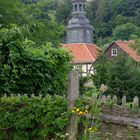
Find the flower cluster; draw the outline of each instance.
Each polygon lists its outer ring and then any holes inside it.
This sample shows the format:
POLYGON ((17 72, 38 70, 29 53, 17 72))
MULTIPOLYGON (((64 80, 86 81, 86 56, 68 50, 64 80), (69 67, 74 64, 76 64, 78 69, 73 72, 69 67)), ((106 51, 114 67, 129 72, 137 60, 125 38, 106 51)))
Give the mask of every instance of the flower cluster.
POLYGON ((97 131, 97 128, 95 126, 93 127, 88 128, 88 132, 91 133, 93 133, 97 131))
POLYGON ((72 111, 70 112, 75 113, 79 115, 84 115, 88 113, 88 110, 86 108, 84 111, 82 110, 79 109, 81 108, 73 107, 72 111))

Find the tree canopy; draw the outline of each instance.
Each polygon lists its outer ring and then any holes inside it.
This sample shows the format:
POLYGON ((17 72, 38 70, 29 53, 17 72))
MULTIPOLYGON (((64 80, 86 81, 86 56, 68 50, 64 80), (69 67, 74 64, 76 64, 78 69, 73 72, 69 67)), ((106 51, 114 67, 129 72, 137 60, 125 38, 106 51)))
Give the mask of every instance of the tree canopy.
MULTIPOLYGON (((86 2, 86 10, 88 19, 90 20, 95 29, 94 37, 95 43, 102 47, 106 44, 113 41, 113 40, 117 40, 121 39, 126 40, 133 39, 137 37, 140 37, 140 34, 136 33, 135 31, 135 28, 138 32, 140 29, 139 19, 140 15, 140 1, 138 0, 112 0, 91 0, 86 2), (120 38, 119 34, 117 35, 116 36, 118 30, 118 32, 121 31, 126 37, 124 38, 120 38), (127 31, 130 29, 131 34, 127 31), (133 29, 134 29, 134 31, 132 31, 133 29), (115 33, 115 38, 114 36, 115 33), (129 25, 129 29, 128 28, 129 25)), ((61 0, 61 5, 58 1, 59 4, 56 5, 57 9, 56 16, 57 21, 61 22, 66 24, 69 19, 71 16, 70 8, 70 4, 71 0, 61 0)))
POLYGON ((35 2, 13 0, 7 0, 3 1, 0 1, 1 18, 0 23, 1 24, 0 31, 0 67, 0 93, 9 93, 18 94, 18 93, 31 95, 33 93, 37 95, 38 93, 45 94, 64 94, 67 82, 67 74, 69 70, 70 66, 70 56, 66 51, 59 47, 63 39, 64 31, 64 25, 60 23, 56 22, 56 18, 53 12, 53 9, 55 5, 52 1, 40 1, 36 3, 35 2))
POLYGON ((95 85, 99 88, 103 84, 107 86, 107 89, 106 94, 115 95, 118 97, 120 97, 120 99, 125 95, 127 96, 128 100, 132 101, 132 99, 136 96, 140 97, 140 88, 139 84, 140 76, 140 64, 137 62, 135 62, 131 59, 126 54, 120 53, 118 57, 114 60, 109 58, 103 54, 103 55, 100 56, 95 65, 97 72, 94 76, 93 74, 93 81, 95 85))

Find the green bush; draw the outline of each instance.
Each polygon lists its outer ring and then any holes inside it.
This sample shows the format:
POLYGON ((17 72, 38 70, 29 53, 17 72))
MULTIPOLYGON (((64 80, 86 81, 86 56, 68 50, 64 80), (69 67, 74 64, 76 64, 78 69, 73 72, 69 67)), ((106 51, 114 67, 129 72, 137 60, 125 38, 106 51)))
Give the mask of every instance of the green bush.
POLYGON ((20 96, 22 97, 17 96, 11 97, 1 97, 0 100, 0 107, 1 105, 0 112, 0 139, 5 140, 9 138, 10 137, 15 140, 30 140, 35 138, 39 140, 49 139, 47 140, 49 140, 53 138, 57 138, 57 135, 61 135, 66 133, 66 127, 68 120, 69 116, 69 112, 67 112, 67 102, 65 98, 61 96, 53 96, 47 95, 44 98, 37 96, 30 98, 26 96, 20 96), (12 132, 11 134, 10 136, 10 132, 12 132))
POLYGON ((45 94, 47 93, 52 94, 61 94, 65 93, 65 90, 67 78, 67 74, 70 67, 70 57, 68 53, 69 52, 67 52, 61 48, 53 48, 50 43, 46 43, 46 45, 35 47, 35 42, 29 40, 25 37, 25 33, 26 35, 28 31, 25 27, 18 27, 14 25, 13 25, 8 28, 4 28, 0 30, 0 67, 0 93, 11 93, 16 94, 21 93, 33 94, 31 93, 38 94, 38 93, 45 94))

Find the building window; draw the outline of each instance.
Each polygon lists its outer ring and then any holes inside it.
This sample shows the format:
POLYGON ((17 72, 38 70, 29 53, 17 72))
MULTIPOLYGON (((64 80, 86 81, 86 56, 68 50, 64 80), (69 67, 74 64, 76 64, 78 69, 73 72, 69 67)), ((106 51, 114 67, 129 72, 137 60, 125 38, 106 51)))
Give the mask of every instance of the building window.
POLYGON ((82 66, 84 65, 75 65, 74 68, 74 70, 81 72, 82 72, 82 66))
POLYGON ((82 5, 80 3, 79 7, 79 11, 82 11, 82 5))
POLYGON ((75 5, 75 12, 77 12, 78 8, 77 10, 77 5, 75 5))
POLYGON ((117 56, 117 49, 112 49, 111 52, 111 56, 117 56))
POLYGON ((83 5, 83 11, 85 9, 85 5, 83 5))

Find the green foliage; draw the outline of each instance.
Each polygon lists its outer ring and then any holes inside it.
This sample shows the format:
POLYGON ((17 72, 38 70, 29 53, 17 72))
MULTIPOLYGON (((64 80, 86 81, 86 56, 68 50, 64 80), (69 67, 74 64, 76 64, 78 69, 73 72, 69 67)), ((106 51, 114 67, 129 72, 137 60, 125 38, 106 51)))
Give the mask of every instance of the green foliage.
MULTIPOLYGON (((19 25, 26 25, 30 29, 31 27, 30 33, 32 33, 29 39, 34 41, 40 45, 45 44, 46 41, 51 42, 55 46, 64 41, 65 36, 65 32, 64 25, 66 25, 68 21, 71 16, 71 11, 72 7, 71 4, 71 0, 41 0, 37 2, 33 0, 23 0, 19 1, 15 0, 14 1, 10 0, 4 0, 0 2, 0 19, 2 27, 10 24, 11 23, 15 23, 19 25)), ((131 39, 135 39, 136 37, 140 37, 139 30, 140 25, 139 18, 140 14, 139 8, 140 10, 140 1, 138 0, 100 0, 91 0, 86 2, 86 7, 87 15, 92 24, 95 28, 95 42, 100 46, 105 47, 103 46, 114 39, 116 40, 121 39, 126 40, 131 39), (130 27, 127 23, 132 24, 130 27)))
POLYGON ((81 96, 82 95, 87 94, 85 93, 91 89, 92 88, 85 85, 88 84, 89 81, 93 79, 92 78, 87 76, 88 77, 80 77, 80 89, 79 87, 80 91, 81 96))
POLYGON ((105 56, 101 56, 98 60, 98 62, 96 65, 97 72, 94 76, 93 74, 93 82, 99 89, 102 84, 107 85, 108 89, 105 93, 107 94, 114 95, 115 95, 121 99, 123 95, 127 96, 127 99, 131 101, 132 101, 135 96, 136 96, 140 97, 139 90, 140 90, 139 87, 140 86, 138 81, 139 81, 140 76, 139 75, 140 70, 139 63, 134 62, 127 57, 126 55, 121 54, 114 60, 105 59, 104 60, 105 56))
POLYGON ((140 26, 140 10, 138 10, 136 11, 136 15, 135 19, 136 25, 140 26))
POLYGON ((25 12, 25 8, 23 3, 21 1, 15 0, 3 0, 1 1, 0 2, 0 25, 3 26, 10 25, 8 24, 15 23, 19 24, 24 23, 26 23, 26 20, 27 22, 29 17, 23 14, 25 12))
POLYGON ((102 84, 106 85, 107 83, 106 82, 108 78, 108 75, 107 70, 108 72, 107 66, 109 66, 110 60, 109 61, 105 55, 101 55, 99 59, 97 61, 95 65, 97 66, 95 66, 96 68, 96 73, 97 74, 93 75, 93 81, 96 86, 97 86, 98 90, 102 84), (107 63, 104 63, 105 62, 107 63))
POLYGON ((121 40, 129 40, 134 39, 140 36, 140 27, 137 27, 136 25, 129 23, 127 23, 116 27, 113 31, 113 36, 114 40, 120 39, 121 40))
POLYGON ((46 44, 42 46, 36 47, 35 42, 31 41, 24 37, 27 31, 26 27, 22 28, 18 27, 14 25, 12 25, 12 26, 8 28, 4 28, 0 30, 0 34, 2 38, 0 40, 0 66, 1 64, 0 73, 0 93, 15 93, 13 94, 21 93, 25 93, 29 94, 33 93, 36 94, 40 93, 44 94, 48 93, 53 94, 63 94, 66 86, 67 74, 70 67, 69 63, 70 59, 69 53, 60 48, 52 48, 50 43, 46 43, 46 44))
POLYGON ((78 139, 81 140, 86 140, 93 139, 98 140, 99 132, 98 127, 99 129, 100 123, 100 121, 98 120, 101 109, 101 91, 97 90, 98 89, 94 86, 89 89, 82 95, 80 96, 76 102, 76 108, 75 112, 73 108, 74 113, 78 115, 79 133, 78 139), (85 113, 87 110, 87 115, 83 115, 84 111, 85 113), (96 100, 95 98, 96 96, 96 100))
POLYGON ((132 0, 134 1, 130 0, 125 1, 127 0, 116 0, 118 1, 112 0, 108 0, 110 1, 111 11, 112 14, 116 15, 120 14, 124 16, 132 17, 136 15, 136 11, 139 10, 139 6, 140 2, 139 0, 132 0))
POLYGON ((109 70, 110 72, 110 74, 108 74, 109 78, 108 79, 107 86, 108 84, 109 88, 108 92, 110 92, 110 94, 113 94, 117 96, 122 97, 124 95, 126 95, 129 99, 129 97, 132 98, 131 95, 134 91, 135 92, 133 89, 131 82, 132 76, 130 68, 129 70, 130 66, 128 65, 127 58, 128 57, 121 55, 119 55, 117 59, 112 63, 109 70))
POLYGON ((68 18, 70 18, 71 11, 72 9, 71 0, 61 0, 61 2, 58 2, 58 4, 56 10, 56 20, 60 23, 62 23, 67 24, 68 18))
POLYGON ((132 23, 132 18, 130 16, 130 18, 126 16, 118 15, 115 17, 114 23, 115 21, 116 26, 118 26, 128 23, 132 23))
POLYGON ((16 96, 12 97, 1 97, 0 100, 0 107, 1 105, 0 112, 0 134, 1 138, 0 139, 7 139, 12 138, 15 140, 30 140, 36 138, 39 140, 50 139, 56 138, 58 134, 65 134, 66 124, 67 126, 69 116, 70 114, 67 110, 67 103, 66 99, 61 96, 54 96, 46 95, 46 97, 42 98, 38 96, 37 96, 30 98, 26 96, 22 96, 20 97, 16 96), (12 131, 12 135, 9 135, 8 131, 12 131))
POLYGON ((41 45, 46 43, 47 42, 51 42, 55 47, 61 43, 63 39, 64 33, 64 26, 61 24, 56 22, 55 14, 53 11, 53 10, 55 6, 51 3, 55 3, 51 1, 40 0, 39 2, 35 3, 32 2, 27 0, 26 2, 24 1, 26 4, 23 3, 23 2, 16 0, 3 0, 5 1, 0 1, 0 14, 1 12, 0 18, 0 22, 1 28, 6 27, 11 24, 16 24, 20 26, 24 26, 28 28, 28 30, 30 33, 30 35, 28 35, 28 38, 34 41, 37 45, 41 45))
POLYGON ((110 40, 116 39, 114 40, 123 39, 134 39, 133 34, 138 36, 139 38, 140 36, 139 32, 136 33, 135 27, 131 30, 132 26, 130 26, 130 29, 131 31, 127 31, 128 28, 125 24, 130 23, 137 27, 137 29, 140 25, 139 18, 140 1, 138 0, 115 0, 92 0, 87 2, 86 11, 87 11, 87 15, 92 24, 95 28, 95 43, 96 43, 101 46, 103 46, 109 42, 111 41, 107 39, 110 38, 112 39, 110 40), (114 39, 113 33, 112 31, 116 28, 121 28, 121 33, 117 35, 114 39), (123 29, 122 31, 122 27, 119 27, 120 25, 127 29, 123 29), (132 36, 131 38, 130 33, 131 32, 132 36), (124 34, 124 38, 122 38, 123 36, 124 34))
POLYGON ((105 22, 109 20, 110 18, 110 10, 109 12, 110 8, 109 10, 109 4, 108 0, 98 0, 97 2, 97 6, 96 19, 98 22, 105 22))
MULTIPOLYGON (((48 140, 52 139, 59 140, 64 140, 67 134, 66 133, 66 127, 68 124, 69 119, 71 114, 71 112, 67 110, 67 100, 65 97, 61 96, 53 95, 55 96, 47 95, 45 97, 39 96, 33 96, 30 98, 26 95, 22 96, 18 95, 19 96, 14 96, 8 97, 4 96, 0 98, 0 107, 1 105, 0 112, 0 135, 1 135, 0 139, 5 140, 10 138, 16 140, 28 140, 35 139, 42 140, 46 139, 48 140)), ((80 108, 80 115, 79 113, 79 115, 75 112, 75 115, 78 115, 78 123, 83 124, 82 128, 84 128, 80 132, 81 136, 83 136, 79 138, 85 140, 90 137, 95 138, 98 132, 98 128, 99 124, 98 120, 91 120, 87 118, 85 114, 89 113, 92 117, 98 117, 100 110, 99 106, 100 104, 100 100, 99 100, 95 103, 96 102, 93 103, 95 93, 97 95, 101 94, 100 93, 94 86, 92 90, 92 95, 90 94, 91 95, 86 94, 80 97, 76 102, 76 106, 80 108), (81 110, 85 111, 82 114, 81 115, 81 110), (92 129, 94 128, 95 130, 92 129)), ((75 111, 76 111, 78 109, 77 107, 75 111)))
POLYGON ((140 129, 139 129, 136 136, 138 140, 140 140, 140 129))
POLYGON ((140 38, 137 38, 134 43, 129 46, 131 47, 136 51, 139 56, 140 54, 140 38))

